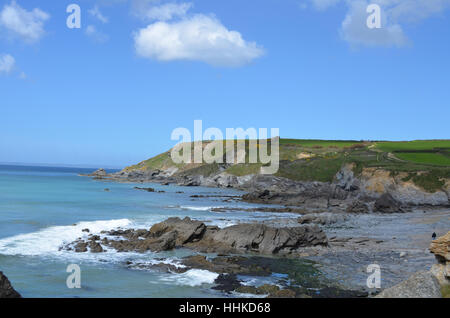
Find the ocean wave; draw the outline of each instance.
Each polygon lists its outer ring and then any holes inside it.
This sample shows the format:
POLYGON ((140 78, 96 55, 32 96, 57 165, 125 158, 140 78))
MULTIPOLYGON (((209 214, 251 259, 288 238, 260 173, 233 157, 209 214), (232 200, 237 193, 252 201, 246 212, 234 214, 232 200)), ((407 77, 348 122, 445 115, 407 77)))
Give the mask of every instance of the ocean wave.
POLYGON ((159 281, 180 285, 184 285, 194 287, 199 286, 205 284, 213 284, 215 280, 219 275, 219 274, 205 270, 195 269, 190 270, 180 274, 173 274, 166 276, 160 278, 159 281))
POLYGON ((5 238, 0 240, 0 254, 9 255, 16 255, 35 256, 53 254, 58 254, 60 247, 65 244, 71 243, 80 237, 85 238, 90 234, 94 234, 110 230, 121 227, 128 227, 133 223, 128 219, 119 219, 115 220, 107 220, 86 222, 82 222, 68 226, 54 226, 43 229, 39 231, 5 238), (88 228, 90 233, 83 232, 82 230, 88 228))

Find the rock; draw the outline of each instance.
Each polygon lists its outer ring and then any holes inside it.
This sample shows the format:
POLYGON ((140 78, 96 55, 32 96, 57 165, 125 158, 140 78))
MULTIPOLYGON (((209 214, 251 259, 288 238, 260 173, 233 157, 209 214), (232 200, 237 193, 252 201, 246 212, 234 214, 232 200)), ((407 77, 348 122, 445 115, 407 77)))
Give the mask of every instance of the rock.
POLYGON ((369 208, 367 204, 358 200, 354 200, 351 204, 349 204, 346 210, 347 212, 352 213, 369 213, 369 208))
POLYGON ((188 243, 195 242, 201 239, 206 229, 206 227, 203 222, 191 220, 188 216, 183 219, 177 218, 170 218, 165 221, 154 225, 150 230, 150 234, 158 237, 165 233, 172 232, 176 232, 176 245, 181 246, 188 243))
POLYGON ((288 254, 298 252, 304 247, 321 245, 326 247, 328 243, 325 233, 316 225, 304 226, 285 228, 275 228, 260 224, 240 224, 215 231, 205 239, 206 247, 205 252, 217 251, 222 249, 231 251, 244 252, 255 252, 263 254, 288 254))
POLYGON ((11 284, 7 277, 0 271, 0 298, 21 298, 21 295, 15 290, 14 289, 11 284))
POLYGON ((82 232, 84 232, 88 233, 91 231, 87 228, 85 229, 83 229, 82 232))
POLYGON ((296 292, 292 290, 288 289, 282 289, 270 294, 269 297, 272 298, 296 298, 296 292))
POLYGON ((238 277, 234 274, 220 274, 213 283, 217 284, 211 289, 225 291, 223 292, 229 293, 241 287, 241 282, 236 278, 238 277))
POLYGON ((450 230, 447 234, 432 241, 430 245, 430 252, 434 254, 438 263, 432 266, 431 271, 436 277, 442 286, 450 286, 450 230))
MULTIPOLYGON (((303 247, 320 246, 328 246, 328 241, 326 235, 317 225, 304 225, 296 227, 285 227, 277 228, 259 224, 241 224, 221 229, 213 226, 206 226, 203 222, 192 220, 188 217, 183 219, 177 218, 170 218, 160 223, 153 225, 149 231, 143 230, 116 230, 102 233, 112 236, 120 236, 127 239, 115 240, 102 240, 102 243, 121 252, 132 251, 144 252, 148 250, 156 252, 170 250, 180 246, 207 253, 237 253, 254 252, 262 254, 285 254, 300 253, 303 247)), ((100 236, 90 236, 87 243, 79 239, 68 246, 74 245, 76 252, 87 252, 88 243, 96 251, 100 251, 100 247, 96 241, 100 240, 100 236)))
POLYGON ((317 213, 307 214, 299 218, 298 221, 301 224, 314 224, 327 225, 345 221, 347 218, 347 216, 343 214, 334 213, 330 213, 326 212, 327 213, 317 213))
POLYGON ((102 246, 98 243, 94 241, 93 241, 89 242, 89 244, 90 252, 95 253, 99 253, 103 252, 103 250, 102 246))
POLYGON ((155 189, 150 187, 146 188, 140 187, 134 187, 134 189, 139 190, 141 190, 149 192, 155 192, 155 189))
POLYGON ((97 170, 90 174, 92 175, 89 176, 99 177, 103 177, 107 175, 106 171, 104 170, 106 169, 101 168, 97 170))
POLYGON ((390 193, 385 193, 379 197, 375 202, 375 210, 376 212, 389 213, 394 213, 403 212, 403 211, 399 202, 394 199, 390 193))
POLYGON ((84 242, 78 242, 75 246, 74 248, 77 253, 87 252, 87 249, 88 243, 84 242))
POLYGON ((390 288, 386 289, 376 296, 376 298, 440 298, 442 297, 439 283, 436 277, 432 273, 428 271, 429 272, 419 272, 413 275, 405 281, 398 284, 390 288))

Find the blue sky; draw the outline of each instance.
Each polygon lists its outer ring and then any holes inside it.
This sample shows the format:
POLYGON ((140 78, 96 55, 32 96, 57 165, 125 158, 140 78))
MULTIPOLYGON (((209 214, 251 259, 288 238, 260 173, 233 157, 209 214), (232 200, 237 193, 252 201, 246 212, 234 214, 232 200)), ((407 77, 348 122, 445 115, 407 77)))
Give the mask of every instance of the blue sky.
POLYGON ((397 140, 450 138, 450 62, 450 0, 378 0, 382 10, 382 29, 368 29, 365 24, 367 0, 234 0, 168 1, 146 0, 28 0, 2 1, 0 8, 0 162, 57 163, 120 167, 137 162, 169 149, 176 143, 170 139, 171 132, 178 127, 193 129, 193 120, 202 119, 204 127, 279 128, 281 137, 299 138, 397 140), (81 7, 81 29, 68 29, 66 7, 73 2, 81 7))

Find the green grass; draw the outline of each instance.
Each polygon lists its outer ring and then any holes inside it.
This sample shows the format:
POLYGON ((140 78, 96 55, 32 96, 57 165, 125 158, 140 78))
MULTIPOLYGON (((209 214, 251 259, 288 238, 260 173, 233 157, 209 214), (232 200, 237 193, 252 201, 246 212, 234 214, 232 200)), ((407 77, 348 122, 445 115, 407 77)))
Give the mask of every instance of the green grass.
POLYGON ((450 166, 450 140, 416 140, 418 141, 396 142, 380 142, 376 144, 376 149, 394 154, 398 159, 415 163, 420 164, 438 166, 450 166))
POLYGON ((329 140, 314 140, 292 139, 280 139, 280 145, 291 145, 300 146, 306 148, 338 148, 351 147, 358 144, 362 144, 362 141, 351 141, 329 140))
POLYGON ((251 174, 258 174, 260 171, 262 164, 237 164, 230 167, 226 170, 226 172, 236 176, 243 176, 251 174))
POLYGON ((417 163, 433 165, 446 166, 450 166, 450 157, 439 153, 422 153, 410 152, 407 152, 403 153, 395 153, 395 156, 400 159, 417 163))
POLYGON ((432 150, 436 148, 450 148, 450 140, 417 140, 413 141, 389 142, 377 142, 376 148, 386 152, 402 151, 411 150, 432 150))

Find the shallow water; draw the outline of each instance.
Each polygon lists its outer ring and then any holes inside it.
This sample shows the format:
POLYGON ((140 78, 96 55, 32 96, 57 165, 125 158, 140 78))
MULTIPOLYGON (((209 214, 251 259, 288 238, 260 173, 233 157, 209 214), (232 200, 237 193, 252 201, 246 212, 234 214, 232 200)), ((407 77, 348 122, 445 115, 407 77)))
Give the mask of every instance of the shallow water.
POLYGON ((293 217, 289 214, 246 212, 212 213, 209 209, 222 206, 249 208, 255 205, 238 202, 225 202, 220 198, 190 198, 192 194, 209 195, 241 195, 238 191, 195 187, 163 186, 156 184, 115 183, 77 176, 92 170, 69 168, 0 166, 0 270, 5 273, 19 292, 26 297, 228 297, 209 288, 218 274, 199 270, 191 270, 181 275, 130 269, 124 265, 127 260, 142 262, 157 262, 156 258, 164 258, 166 262, 175 262, 189 252, 179 251, 155 254, 119 253, 110 250, 102 254, 79 253, 58 250, 61 246, 87 234, 81 231, 88 227, 93 234, 116 228, 148 228, 152 225, 173 216, 183 217, 187 216, 223 227, 238 223, 293 217), (65 270, 69 264, 78 264, 81 269, 81 289, 70 289, 65 285, 68 274, 65 270), (166 193, 152 193, 132 189, 136 186, 151 187, 166 193))

